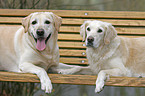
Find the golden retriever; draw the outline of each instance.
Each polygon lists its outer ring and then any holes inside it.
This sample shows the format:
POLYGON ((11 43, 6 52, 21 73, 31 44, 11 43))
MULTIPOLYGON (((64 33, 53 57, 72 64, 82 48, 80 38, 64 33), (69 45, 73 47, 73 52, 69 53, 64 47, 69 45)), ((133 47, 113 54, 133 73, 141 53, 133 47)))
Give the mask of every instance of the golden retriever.
POLYGON ((56 67, 59 63, 59 48, 57 44, 57 37, 58 31, 62 21, 61 17, 60 17, 56 15, 51 12, 35 12, 26 17, 22 20, 22 24, 23 26, 16 31, 16 29, 12 29, 7 27, 0 27, 0 52, 1 56, 0 61, 0 70, 5 70, 15 72, 33 73, 37 75, 40 79, 41 85, 41 89, 46 91, 44 92, 49 93, 52 91, 52 86, 51 81, 48 76, 46 71, 51 68, 54 72, 56 67))
POLYGON ((134 77, 145 76, 145 44, 142 42, 145 42, 145 38, 144 37, 138 38, 126 38, 117 36, 117 33, 115 29, 112 25, 112 24, 105 22, 95 20, 93 21, 85 21, 84 24, 82 24, 80 32, 80 34, 83 38, 87 47, 86 51, 87 55, 88 63, 89 63, 89 67, 93 73, 94 74, 98 74, 98 77, 96 81, 96 87, 95 92, 100 92, 102 89, 104 85, 105 81, 109 75, 114 76, 123 76, 134 77))

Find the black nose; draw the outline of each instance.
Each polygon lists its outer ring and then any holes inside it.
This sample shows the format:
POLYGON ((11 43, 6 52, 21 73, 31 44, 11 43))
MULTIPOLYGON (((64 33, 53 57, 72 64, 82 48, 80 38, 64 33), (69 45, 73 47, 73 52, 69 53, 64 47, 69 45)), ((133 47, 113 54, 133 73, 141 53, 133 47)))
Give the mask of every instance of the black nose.
POLYGON ((37 29, 37 32, 36 32, 38 36, 43 36, 44 34, 44 29, 37 29))
POLYGON ((87 38, 87 41, 91 43, 92 42, 94 41, 94 37, 90 36, 87 38))

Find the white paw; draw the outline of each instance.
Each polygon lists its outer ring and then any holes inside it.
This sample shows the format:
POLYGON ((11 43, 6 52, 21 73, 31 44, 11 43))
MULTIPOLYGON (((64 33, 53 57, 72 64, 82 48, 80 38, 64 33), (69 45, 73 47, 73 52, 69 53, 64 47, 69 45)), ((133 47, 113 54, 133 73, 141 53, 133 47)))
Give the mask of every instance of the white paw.
POLYGON ((59 69, 58 72, 60 74, 73 74, 81 70, 82 69, 78 66, 79 67, 75 67, 68 69, 59 69))
POLYGON ((51 82, 49 78, 41 80, 41 89, 46 91, 44 92, 46 93, 51 93, 52 91, 52 86, 51 82))
POLYGON ((101 92, 104 86, 104 81, 99 81, 101 82, 96 82, 96 86, 95 91, 97 93, 101 92))
POLYGON ((61 74, 72 74, 70 70, 68 69, 59 69, 58 73, 61 74))

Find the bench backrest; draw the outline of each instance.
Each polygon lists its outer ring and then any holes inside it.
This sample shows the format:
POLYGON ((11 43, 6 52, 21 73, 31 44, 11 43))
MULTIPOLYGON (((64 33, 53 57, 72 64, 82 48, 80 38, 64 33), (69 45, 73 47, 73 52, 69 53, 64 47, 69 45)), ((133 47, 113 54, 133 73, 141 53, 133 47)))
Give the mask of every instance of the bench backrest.
POLYGON ((99 20, 111 23, 114 25, 117 31, 119 36, 127 37, 132 38, 137 37, 141 37, 145 36, 145 12, 122 12, 102 11, 88 11, 68 10, 35 10, 23 9, 25 10, 17 9, 0 9, 0 26, 10 26, 14 27, 22 25, 21 24, 21 19, 33 12, 43 11, 47 11, 52 12, 57 15, 63 18, 62 26, 61 27, 59 33, 58 40, 58 44, 60 49, 60 53, 61 59, 60 57, 60 62, 68 64, 73 64, 80 65, 84 66, 88 64, 86 57, 86 53, 85 51, 86 47, 84 46, 84 42, 82 42, 82 38, 79 34, 80 29, 80 25, 86 20, 99 20))

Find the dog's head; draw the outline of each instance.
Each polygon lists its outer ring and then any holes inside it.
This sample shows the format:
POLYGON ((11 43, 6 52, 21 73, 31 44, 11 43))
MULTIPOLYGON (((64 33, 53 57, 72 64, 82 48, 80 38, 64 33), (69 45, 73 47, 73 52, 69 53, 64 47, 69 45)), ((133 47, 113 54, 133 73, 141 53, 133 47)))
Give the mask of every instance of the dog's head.
POLYGON ((95 20, 93 21, 86 21, 82 24, 80 32, 80 34, 83 38, 83 42, 85 39, 86 46, 88 47, 92 47, 96 48, 100 46, 102 44, 109 44, 117 35, 117 33, 115 29, 112 25, 111 23, 104 22, 95 20))
POLYGON ((61 17, 60 17, 56 15, 51 12, 34 12, 36 13, 32 13, 28 16, 23 19, 22 20, 22 24, 25 30, 25 34, 26 33, 28 32, 34 39, 36 43, 36 47, 39 51, 43 51, 46 47, 46 45, 47 41, 51 38, 51 34, 52 35, 56 32, 58 32, 60 26, 62 21, 61 17))

